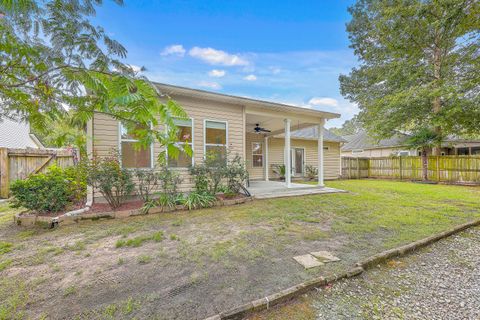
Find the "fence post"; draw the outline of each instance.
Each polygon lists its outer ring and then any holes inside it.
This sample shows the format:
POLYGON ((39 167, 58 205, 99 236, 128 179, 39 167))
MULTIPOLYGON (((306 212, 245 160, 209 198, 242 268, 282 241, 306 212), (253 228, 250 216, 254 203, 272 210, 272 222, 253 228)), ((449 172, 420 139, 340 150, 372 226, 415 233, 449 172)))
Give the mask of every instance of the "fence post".
POLYGON ((9 194, 9 164, 8 149, 6 148, 0 148, 0 198, 8 198, 9 194))
POLYGON ((440 158, 437 154, 436 161, 437 177, 437 181, 440 181, 440 158))
POLYGON ((402 158, 404 157, 400 156, 399 159, 399 172, 400 180, 404 179, 403 178, 402 171, 402 158))
POLYGON ((358 156, 357 159, 357 178, 360 179, 360 164, 358 156))
POLYGON ((352 179, 351 168, 351 164, 352 162, 350 158, 348 161, 349 169, 348 167, 349 171, 349 179, 352 179))

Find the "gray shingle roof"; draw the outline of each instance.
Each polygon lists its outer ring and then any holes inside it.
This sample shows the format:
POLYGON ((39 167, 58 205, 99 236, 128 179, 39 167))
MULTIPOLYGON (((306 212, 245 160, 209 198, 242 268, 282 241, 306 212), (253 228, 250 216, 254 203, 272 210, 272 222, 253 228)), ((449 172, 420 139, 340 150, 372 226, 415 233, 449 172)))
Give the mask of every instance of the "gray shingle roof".
POLYGON ((18 122, 5 117, 0 120, 0 147, 13 148, 25 148, 29 147, 34 148, 38 148, 39 146, 32 138, 30 131, 30 127, 28 123, 24 122, 18 122))
MULTIPOLYGON (((317 139, 317 127, 316 126, 297 130, 292 132, 291 134, 291 138, 302 139, 317 139)), ((335 142, 346 142, 346 140, 341 137, 338 136, 326 129, 324 129, 324 141, 335 142)))
POLYGON ((390 138, 377 141, 369 136, 364 130, 352 136, 347 136, 347 140, 343 137, 346 140, 350 141, 342 147, 342 151, 348 151, 353 150, 383 148, 403 146, 406 146, 407 142, 406 141, 409 137, 408 135, 399 133, 390 138))

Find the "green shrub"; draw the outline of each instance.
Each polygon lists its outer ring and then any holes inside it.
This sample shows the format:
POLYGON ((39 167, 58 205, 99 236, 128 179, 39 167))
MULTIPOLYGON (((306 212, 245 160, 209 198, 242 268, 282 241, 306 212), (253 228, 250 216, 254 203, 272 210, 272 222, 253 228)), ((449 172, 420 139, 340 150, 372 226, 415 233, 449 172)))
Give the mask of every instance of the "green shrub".
POLYGON ((166 167, 162 167, 160 171, 158 172, 158 176, 161 186, 161 192, 164 194, 171 195, 174 199, 178 194, 178 185, 181 184, 182 180, 179 176, 179 173, 166 167))
POLYGON ((272 169, 275 174, 282 180, 286 179, 285 178, 286 170, 285 165, 281 165, 275 164, 277 165, 272 165, 272 169))
POLYGON ((245 183, 248 179, 248 172, 242 159, 238 154, 235 157, 228 161, 223 171, 225 177, 227 181, 227 185, 228 191, 227 193, 232 194, 238 194, 241 188, 245 183))
POLYGON ((312 180, 316 178, 318 174, 318 169, 315 167, 311 165, 307 165, 305 168, 306 176, 309 180, 312 180))
POLYGON ((208 174, 209 168, 207 167, 203 164, 204 165, 196 165, 192 166, 189 170, 192 177, 193 177, 194 187, 196 192, 208 192, 209 188, 209 181, 208 174))
POLYGON ((150 201, 153 193, 158 190, 159 184, 159 180, 158 173, 151 169, 135 169, 135 175, 137 182, 138 193, 145 203, 150 201))
POLYGON ((23 207, 38 213, 58 212, 66 209, 70 204, 82 201, 86 195, 86 182, 84 174, 78 167, 72 167, 64 169, 52 165, 46 173, 41 173, 35 174, 24 180, 17 180, 12 184, 10 189, 13 196, 12 207, 23 207))
POLYGON ((216 198, 213 194, 206 192, 197 192, 196 191, 189 193, 185 198, 183 204, 190 210, 202 208, 212 207, 216 202, 216 198))
POLYGON ((190 174, 192 175, 195 187, 195 191, 198 193, 206 193, 215 194, 218 192, 222 192, 229 191, 234 193, 238 193, 240 189, 240 186, 244 184, 248 178, 248 172, 240 156, 238 154, 230 160, 228 154, 226 159, 214 153, 210 153, 206 155, 205 163, 196 165, 190 168, 190 174), (221 182, 226 182, 228 186, 223 186, 221 182))
POLYGON ((132 175, 130 171, 121 167, 117 157, 112 156, 107 158, 96 159, 90 164, 87 176, 88 183, 98 190, 99 190, 112 209, 115 209, 119 207, 126 201, 128 196, 133 193, 135 185, 132 180, 132 175))

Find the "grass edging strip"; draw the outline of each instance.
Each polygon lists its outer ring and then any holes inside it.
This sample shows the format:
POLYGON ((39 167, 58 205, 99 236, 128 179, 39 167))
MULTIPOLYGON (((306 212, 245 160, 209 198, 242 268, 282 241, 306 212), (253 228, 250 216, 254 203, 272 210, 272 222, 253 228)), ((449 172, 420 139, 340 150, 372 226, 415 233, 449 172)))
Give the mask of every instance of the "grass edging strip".
POLYGON ((416 250, 427 246, 442 239, 465 230, 472 227, 480 225, 480 219, 479 219, 454 227, 450 229, 417 241, 392 249, 387 250, 375 255, 371 256, 356 263, 352 268, 337 276, 331 276, 326 278, 322 277, 318 277, 296 285, 265 297, 260 299, 257 299, 224 312, 205 318, 207 320, 242 319, 248 315, 257 311, 265 310, 272 306, 286 302, 307 292, 315 288, 324 286, 338 281, 345 278, 350 278, 359 275, 366 270, 383 262, 391 258, 405 255, 416 250))

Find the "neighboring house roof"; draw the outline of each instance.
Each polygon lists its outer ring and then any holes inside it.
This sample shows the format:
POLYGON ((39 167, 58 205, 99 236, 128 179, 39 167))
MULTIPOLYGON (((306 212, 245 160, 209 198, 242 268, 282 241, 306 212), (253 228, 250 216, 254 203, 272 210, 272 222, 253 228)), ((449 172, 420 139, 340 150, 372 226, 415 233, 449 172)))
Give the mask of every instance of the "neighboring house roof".
MULTIPOLYGON (((407 134, 403 134, 399 133, 390 138, 377 141, 369 136, 364 130, 354 135, 343 136, 342 138, 349 142, 342 146, 342 151, 363 150, 384 148, 403 147, 407 147, 407 139, 411 136, 407 134)), ((480 138, 466 138, 450 135, 443 140, 442 146, 446 146, 458 144, 463 143, 480 143, 480 138)))
POLYGON ((28 147, 33 148, 44 148, 39 141, 34 135, 30 133, 30 127, 28 122, 18 122, 8 118, 2 118, 0 121, 0 147, 9 148, 21 148, 23 149, 28 147))
POLYGON ((287 112, 292 112, 309 116, 321 117, 327 119, 339 118, 340 114, 295 106, 279 103, 251 98, 218 93, 202 90, 160 83, 154 83, 162 93, 168 95, 175 95, 173 94, 208 99, 246 106, 264 107, 264 108, 287 112))
POLYGON ((352 134, 350 135, 343 135, 342 138, 348 142, 352 141, 357 135, 358 134, 352 134))
MULTIPOLYGON (((373 149, 384 148, 399 147, 406 146, 406 141, 409 137, 409 135, 399 133, 390 138, 377 141, 369 136, 365 131, 362 131, 353 136, 348 136, 349 142, 342 147, 342 151, 358 150, 373 149)), ((344 136, 343 139, 347 140, 344 136)))
MULTIPOLYGON (((312 127, 311 127, 298 130, 291 132, 291 138, 302 139, 312 140, 316 140, 318 135, 317 131, 318 131, 316 126, 312 127)), ((324 141, 335 142, 340 142, 338 143, 346 142, 346 140, 336 135, 330 131, 326 129, 325 128, 323 133, 324 137, 324 141)))
POLYGON ((444 140, 445 143, 474 143, 479 142, 480 144, 480 137, 469 138, 465 138, 452 135, 448 135, 444 140))

